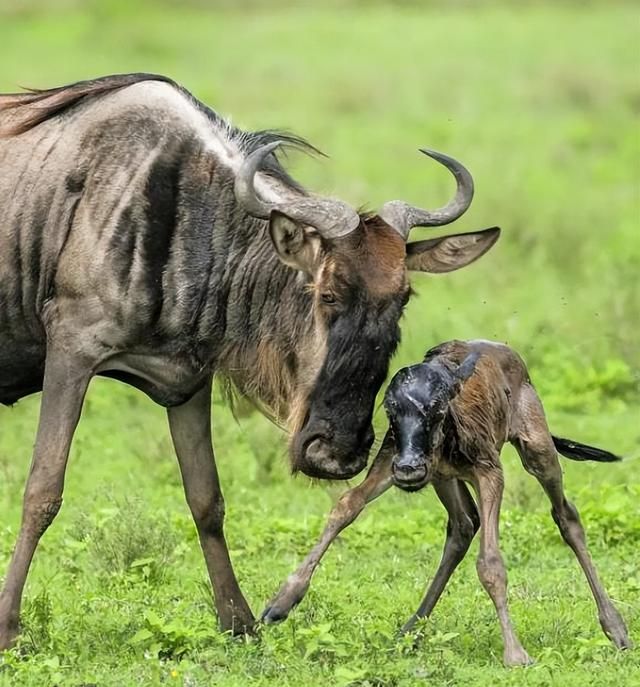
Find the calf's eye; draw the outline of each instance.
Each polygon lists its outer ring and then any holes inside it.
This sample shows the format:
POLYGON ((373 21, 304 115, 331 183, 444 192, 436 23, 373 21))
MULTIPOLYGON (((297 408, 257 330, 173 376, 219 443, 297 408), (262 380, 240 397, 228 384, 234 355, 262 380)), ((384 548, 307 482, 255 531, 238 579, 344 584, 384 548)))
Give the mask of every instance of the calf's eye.
POLYGON ((329 293, 323 293, 322 292, 321 297, 322 302, 328 305, 332 305, 336 303, 336 300, 333 294, 329 293))

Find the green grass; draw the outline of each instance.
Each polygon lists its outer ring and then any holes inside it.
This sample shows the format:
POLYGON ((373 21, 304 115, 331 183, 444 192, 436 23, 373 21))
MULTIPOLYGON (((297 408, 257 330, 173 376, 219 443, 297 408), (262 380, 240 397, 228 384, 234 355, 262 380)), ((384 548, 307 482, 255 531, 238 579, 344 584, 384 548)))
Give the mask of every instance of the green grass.
MULTIPOLYGON (((595 560, 636 641, 640 641, 640 576, 639 385, 640 259, 638 13, 631 3, 552 4, 438 3, 332 2, 329 10, 305 1, 296 8, 263 2, 222 3, 217 11, 206 2, 141 4, 136 12, 127 2, 12 2, 0 0, 0 91, 15 90, 18 85, 47 86, 106 73, 139 70, 167 73, 240 125, 256 128, 284 126, 303 134, 332 156, 329 160, 293 159, 294 172, 311 188, 373 207, 396 196, 430 207, 446 202, 452 188, 446 173, 414 151, 424 145, 456 155, 471 168, 477 183, 476 200, 455 230, 500 224, 504 233, 497 247, 473 267, 452 275, 413 278, 417 293, 403 322, 403 343, 392 369, 419 358, 429 345, 450 338, 485 337, 507 341, 525 355, 556 433, 607 447, 628 457, 621 465, 565 464, 567 491, 582 513, 595 560)), ((640 683, 639 652, 616 653, 601 633, 585 579, 553 526, 544 496, 508 449, 504 453, 507 476, 503 536, 514 622, 527 649, 539 660, 535 667, 508 671, 501 667, 501 642, 493 608, 476 579, 473 548, 424 630, 418 646, 394 640, 395 631, 417 605, 442 549, 444 517, 432 493, 386 495, 343 535, 326 558, 305 601, 284 625, 265 629, 260 642, 237 642, 217 633, 204 566, 185 502, 162 411, 137 393, 113 382, 98 379, 91 388, 70 463, 63 510, 39 548, 25 594, 25 635, 20 649, 0 658, 0 685, 330 685, 634 685, 640 683)), ((227 503, 227 533, 237 571, 254 611, 258 612, 318 535, 326 512, 343 487, 315 485, 288 476, 283 436, 258 415, 242 416, 238 425, 218 402, 214 414, 215 441, 227 503)), ((0 412, 0 573, 5 570, 16 535, 38 408, 37 396, 0 412)))

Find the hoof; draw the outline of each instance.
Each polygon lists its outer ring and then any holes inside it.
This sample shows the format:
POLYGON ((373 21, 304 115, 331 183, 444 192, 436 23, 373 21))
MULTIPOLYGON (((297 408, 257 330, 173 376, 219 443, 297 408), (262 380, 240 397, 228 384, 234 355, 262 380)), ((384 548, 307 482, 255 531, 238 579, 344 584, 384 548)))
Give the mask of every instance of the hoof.
POLYGON ((505 651, 503 659, 504 665, 507 667, 513 667, 533 665, 535 662, 522 647, 520 647, 510 652, 505 651))
POLYGON ((248 636, 257 636, 256 622, 252 612, 248 611, 241 613, 237 612, 229 617, 220 616, 220 628, 222 632, 229 632, 233 637, 248 636))
POLYGON ((283 621, 288 617, 290 613, 300 602, 305 594, 281 593, 274 598, 261 614, 260 621, 266 625, 275 624, 283 621))
POLYGON ((608 637, 616 647, 620 650, 628 650, 633 648, 633 643, 629 637, 627 633, 625 626, 617 628, 618 629, 614 630, 606 633, 608 637))
POLYGON ((6 626, 0 626, 0 652, 9 650, 15 646, 16 640, 19 634, 19 627, 16 625, 8 625, 6 626))
POLYGON ((236 625, 232 628, 227 631, 234 637, 257 637, 259 633, 256 624, 254 620, 253 624, 244 623, 240 625, 236 625))
POLYGON ((618 649, 624 650, 633 648, 633 644, 629 638, 626 626, 622 617, 615 607, 611 607, 608 611, 599 618, 601 626, 605 634, 618 649))
POLYGON ((398 631, 398 637, 400 638, 409 633, 413 631, 418 620, 420 619, 413 615, 398 631))
POLYGON ((287 609, 283 607, 280 607, 276 604, 267 606, 262 613, 260 619, 263 624, 268 625, 276 624, 285 620, 288 616, 291 609, 287 609))
POLYGON ((309 585, 308 581, 301 580, 295 573, 286 582, 280 590, 270 602, 261 615, 261 622, 267 625, 284 621, 288 616, 294 607, 298 605, 305 596, 309 585))

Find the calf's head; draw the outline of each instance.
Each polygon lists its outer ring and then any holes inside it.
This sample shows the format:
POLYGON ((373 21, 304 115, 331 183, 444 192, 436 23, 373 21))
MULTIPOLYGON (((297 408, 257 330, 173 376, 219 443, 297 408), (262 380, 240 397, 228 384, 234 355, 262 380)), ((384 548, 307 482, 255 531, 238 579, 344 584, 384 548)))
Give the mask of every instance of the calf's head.
POLYGON ((290 452, 293 469, 315 478, 348 479, 366 467, 368 453, 374 439, 372 420, 375 398, 387 374, 389 362, 400 338, 399 319, 411 293, 407 271, 446 272, 461 268, 479 258, 497 241, 499 228, 408 243, 408 233, 413 226, 439 226, 457 219, 468 207, 474 194, 470 173, 459 163, 444 155, 423 151, 449 168, 457 179, 457 194, 446 207, 433 211, 420 210, 400 201, 387 202, 378 214, 361 214, 341 201, 293 193, 286 201, 272 204, 259 197, 254 186, 254 177, 263 160, 277 148, 277 143, 263 146, 248 157, 236 180, 236 197, 252 215, 268 219, 270 235, 277 254, 284 263, 299 272, 309 295, 311 325, 297 352, 297 381, 291 404, 290 428, 291 432, 290 452))
POLYGON ((392 472, 395 485, 406 491, 417 491, 432 480, 441 460, 444 435, 444 426, 450 402, 459 391, 463 382, 473 373, 478 355, 472 352, 455 371, 435 361, 403 368, 395 375, 386 391, 384 402, 394 439, 396 451, 392 461, 392 472))

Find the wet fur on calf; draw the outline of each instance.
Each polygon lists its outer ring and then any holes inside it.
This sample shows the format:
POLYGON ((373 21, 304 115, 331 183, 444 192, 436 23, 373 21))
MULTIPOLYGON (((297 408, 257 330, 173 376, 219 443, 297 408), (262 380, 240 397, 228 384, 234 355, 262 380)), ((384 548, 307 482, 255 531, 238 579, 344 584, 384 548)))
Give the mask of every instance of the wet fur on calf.
MULTIPOLYGON (((537 396, 522 358, 506 345, 486 341, 451 341, 430 349, 426 354, 423 363, 398 371, 385 393, 385 407, 393 430, 397 432, 396 441, 403 442, 402 424, 406 417, 419 418, 423 445, 418 452, 434 473, 441 471, 445 477, 455 473, 462 479, 473 470, 499 468, 499 455, 504 443, 523 441, 534 431, 538 439, 545 435, 546 425, 541 425, 544 415, 532 412, 525 399, 537 396)), ((570 459, 609 462, 619 460, 613 453, 574 441, 551 436, 551 441, 558 452, 570 459)))
POLYGON ((565 498, 558 452, 571 459, 609 462, 620 459, 611 452, 550 435, 541 403, 521 357, 506 345, 485 341, 451 341, 428 350, 423 363, 404 368, 395 375, 385 394, 385 406, 391 426, 364 482, 342 496, 331 513, 318 543, 268 604, 262 616, 265 623, 282 621, 304 596, 320 560, 338 534, 358 517, 368 503, 378 497, 394 484, 407 491, 417 491, 430 483, 448 514, 445 546, 440 564, 419 607, 402 628, 402 633, 412 630, 418 620, 430 615, 455 569, 463 559, 476 532, 480 531, 480 548, 477 563, 478 577, 496 607, 504 642, 505 665, 524 665, 532 662, 511 624, 507 602, 507 576, 499 545, 499 515, 504 483, 499 454, 505 442, 513 443, 526 470, 538 480, 550 500, 552 516, 564 541, 571 547, 591 587, 603 632, 621 650, 631 646, 625 623, 600 582, 586 546, 586 539, 576 507, 565 498), (475 490, 476 499, 471 495, 466 482, 475 490))
MULTIPOLYGON (((402 370, 394 377, 385 395, 385 404, 396 445, 391 467, 394 484, 412 492, 432 481, 470 482, 476 493, 481 526, 481 540, 477 568, 479 578, 496 607, 504 641, 504 660, 507 665, 519 665, 532 662, 512 627, 507 605, 507 577, 498 542, 498 525, 503 486, 500 453, 505 442, 511 442, 519 453, 525 469, 538 479, 551 501, 553 517, 564 540, 574 552, 592 588, 604 632, 618 648, 627 648, 631 645, 624 622, 600 583, 586 547, 585 537, 576 508, 565 498, 557 452, 573 460, 616 461, 618 457, 607 451, 550 435, 543 409, 523 361, 517 353, 505 345, 484 341, 450 341, 428 351, 422 364, 402 370)), ((415 621, 426 614, 423 606, 405 628, 410 629, 415 621)))

